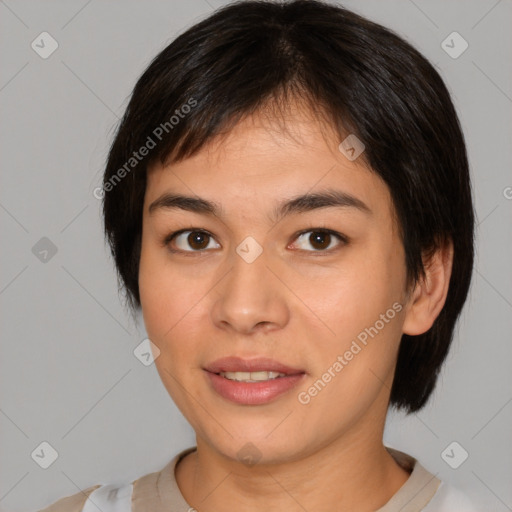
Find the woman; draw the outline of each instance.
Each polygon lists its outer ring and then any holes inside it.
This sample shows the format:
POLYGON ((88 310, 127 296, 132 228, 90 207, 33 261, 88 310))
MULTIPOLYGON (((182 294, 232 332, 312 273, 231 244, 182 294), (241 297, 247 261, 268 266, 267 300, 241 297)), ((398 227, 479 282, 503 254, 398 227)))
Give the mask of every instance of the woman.
POLYGON ((394 33, 343 8, 312 0, 298 0, 284 3, 243 1, 224 7, 177 38, 156 57, 138 81, 109 153, 102 189, 105 231, 131 311, 141 309, 162 384, 196 432, 196 445, 176 455, 165 468, 122 486, 99 484, 49 506, 45 511, 239 510, 442 511, 475 511, 466 496, 439 480, 410 455, 385 447, 382 438, 388 406, 412 413, 421 409, 432 393, 468 291, 473 263, 473 205, 464 138, 450 96, 440 76, 422 55, 394 33))

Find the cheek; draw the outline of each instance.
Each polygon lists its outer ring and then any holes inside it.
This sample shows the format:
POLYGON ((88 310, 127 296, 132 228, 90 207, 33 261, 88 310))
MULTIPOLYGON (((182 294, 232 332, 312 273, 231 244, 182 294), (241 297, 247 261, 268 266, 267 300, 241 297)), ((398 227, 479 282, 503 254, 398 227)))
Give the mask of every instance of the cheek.
POLYGON ((191 369, 197 368, 197 355, 201 353, 200 344, 202 339, 201 330, 208 320, 204 317, 207 313, 202 305, 211 286, 203 276, 191 277, 190 273, 177 270, 169 264, 165 257, 165 251, 150 250, 142 250, 139 272, 139 287, 144 324, 149 338, 159 349, 161 354, 154 361, 163 381, 174 397, 179 390, 175 389, 175 381, 171 376, 175 376, 180 382, 191 369))
POLYGON ((143 319, 148 337, 159 348, 159 354, 155 361, 155 365, 162 381, 168 392, 175 402, 181 406, 185 406, 178 382, 183 382, 183 374, 188 368, 188 363, 194 350, 194 334, 187 330, 189 318, 195 314, 189 303, 194 297, 187 297, 187 291, 190 287, 185 286, 182 278, 158 261, 158 255, 142 252, 139 271, 139 287, 143 319))
POLYGON ((145 325, 148 333, 154 336, 156 340, 162 340, 172 334, 176 324, 182 319, 189 315, 194 315, 193 304, 200 300, 200 290, 195 286, 191 286, 189 278, 185 278, 183 273, 176 272, 167 262, 165 256, 165 250, 159 249, 145 248, 143 243, 141 254, 138 279, 141 304, 145 325))
POLYGON ((341 377, 335 380, 339 383, 344 382, 344 386, 353 386, 355 392, 371 380, 376 380, 375 374, 385 379, 394 365, 401 336, 401 328, 403 321, 403 288, 405 281, 405 270, 403 266, 401 253, 392 246, 382 244, 364 252, 364 257, 359 253, 349 260, 336 274, 335 278, 324 282, 323 290, 318 289, 309 296, 310 304, 316 304, 315 310, 325 325, 324 348, 320 357, 322 364, 316 367, 316 373, 322 373, 330 369, 339 356, 343 356, 343 371, 336 372, 341 377))
POLYGON ((332 275, 322 283, 323 286, 310 293, 321 318, 325 318, 326 323, 330 325, 338 336, 356 335, 355 329, 360 329, 371 325, 396 302, 400 302, 402 298, 402 290, 405 278, 400 260, 381 248, 379 251, 366 251, 362 254, 358 252, 332 275))

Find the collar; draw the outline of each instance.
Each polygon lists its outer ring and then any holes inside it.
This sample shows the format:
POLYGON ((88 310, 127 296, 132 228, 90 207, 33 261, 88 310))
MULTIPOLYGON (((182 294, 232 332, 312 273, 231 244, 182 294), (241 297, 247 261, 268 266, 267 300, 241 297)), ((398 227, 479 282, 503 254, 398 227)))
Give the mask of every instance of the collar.
MULTIPOLYGON (((152 510, 154 512, 168 512, 172 507, 173 512, 189 512, 192 508, 185 500, 176 482, 175 473, 176 466, 183 457, 196 450, 196 445, 180 452, 160 471, 143 476, 133 482, 133 490, 132 505, 134 511, 152 510)), ((395 459, 397 463, 410 473, 409 478, 385 505, 375 512, 420 512, 436 493, 441 482, 437 477, 428 471, 414 458, 407 454, 392 448, 386 447, 391 456, 395 459)))

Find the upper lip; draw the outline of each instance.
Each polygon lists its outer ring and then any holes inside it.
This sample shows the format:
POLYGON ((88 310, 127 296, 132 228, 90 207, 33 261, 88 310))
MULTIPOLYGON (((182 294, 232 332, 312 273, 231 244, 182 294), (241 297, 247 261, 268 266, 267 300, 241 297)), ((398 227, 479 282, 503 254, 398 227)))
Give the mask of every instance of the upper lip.
POLYGON ((232 356, 218 359, 204 367, 204 369, 213 373, 228 372, 246 372, 269 371, 277 372, 291 375, 305 373, 305 370, 294 368, 269 358, 264 358, 244 359, 232 356))

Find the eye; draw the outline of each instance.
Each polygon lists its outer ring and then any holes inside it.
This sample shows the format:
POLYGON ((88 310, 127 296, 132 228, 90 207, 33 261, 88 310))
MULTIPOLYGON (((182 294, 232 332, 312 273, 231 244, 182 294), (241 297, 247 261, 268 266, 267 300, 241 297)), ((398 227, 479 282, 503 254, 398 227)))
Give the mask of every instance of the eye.
MULTIPOLYGON (((203 230, 195 229, 185 229, 168 234, 163 241, 163 246, 167 247, 172 253, 189 253, 189 254, 205 252, 205 250, 215 248, 220 248, 219 243, 211 247, 211 243, 214 240, 213 235, 203 230)), ((348 243, 348 238, 341 234, 332 230, 321 228, 316 228, 297 233, 292 240, 299 240, 299 250, 310 252, 331 252, 348 243), (313 251, 305 248, 308 243, 313 247, 313 251), (338 244, 333 243, 337 240, 338 244)))
POLYGON ((299 233, 296 239, 299 241, 299 248, 308 252, 330 252, 337 249, 341 245, 345 245, 348 241, 347 237, 334 231, 326 229, 314 229, 299 233), (313 251, 303 248, 309 243, 314 249, 313 251), (333 247, 332 243, 336 241, 333 239, 338 239, 338 244, 333 247))
MULTIPOLYGON (((164 243, 169 249, 172 252, 200 252, 206 249, 211 249, 209 242, 213 240, 213 236, 204 231, 196 230, 182 230, 170 234, 165 238, 164 243), (177 249, 171 248, 171 242, 175 242, 177 249), (192 248, 192 250, 187 249, 187 246, 192 248)), ((217 247, 212 248, 218 248, 221 246, 217 244, 217 247)))

